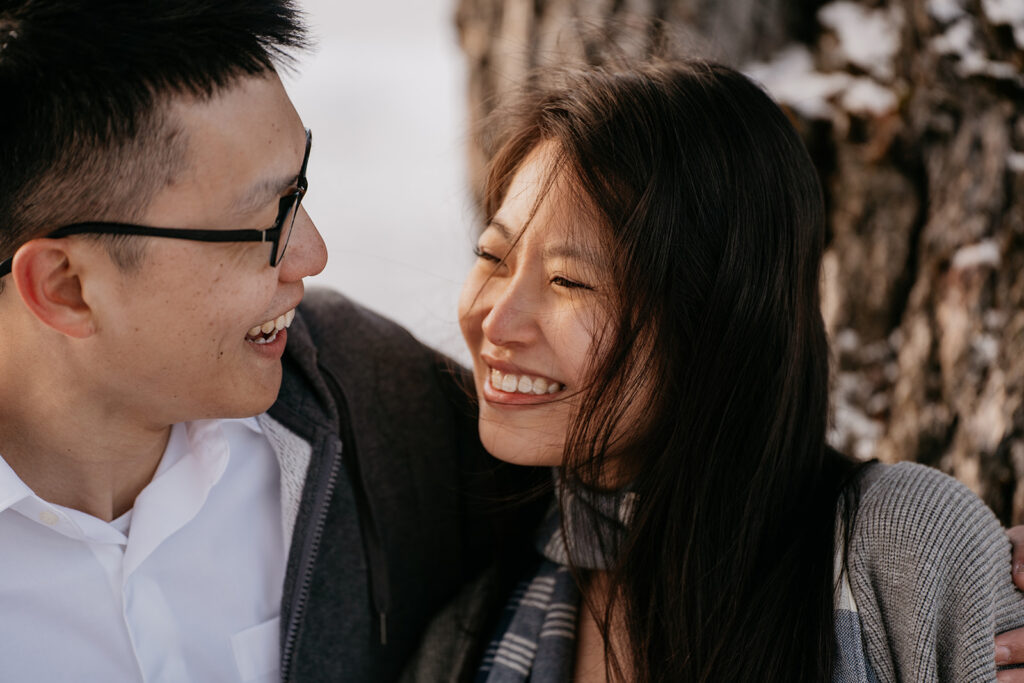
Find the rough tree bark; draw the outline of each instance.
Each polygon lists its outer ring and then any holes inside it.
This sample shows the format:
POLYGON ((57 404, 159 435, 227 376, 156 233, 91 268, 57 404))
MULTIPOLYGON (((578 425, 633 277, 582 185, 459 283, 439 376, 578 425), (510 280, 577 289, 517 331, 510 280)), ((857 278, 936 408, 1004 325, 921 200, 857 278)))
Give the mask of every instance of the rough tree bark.
MULTIPOLYGON (((966 482, 1007 524, 1024 522, 1024 16, 1022 0, 654 0, 458 0, 457 23, 469 67, 469 121, 486 136, 486 115, 537 68, 550 64, 599 63, 611 52, 644 55, 667 46, 675 53, 699 53, 739 67, 766 85, 792 116, 819 167, 829 209, 829 241, 823 277, 824 312, 835 354, 833 443, 845 451, 886 461, 913 460, 936 466, 966 482)), ((487 157, 479 136, 471 141, 468 161, 476 190, 487 157)))

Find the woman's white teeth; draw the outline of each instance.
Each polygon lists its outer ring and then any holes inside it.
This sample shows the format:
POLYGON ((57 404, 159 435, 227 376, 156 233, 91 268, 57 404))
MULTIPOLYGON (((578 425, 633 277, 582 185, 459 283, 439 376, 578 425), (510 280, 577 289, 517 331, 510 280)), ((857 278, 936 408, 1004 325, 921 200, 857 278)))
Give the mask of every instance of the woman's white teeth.
POLYGON ((268 343, 276 338, 277 333, 281 330, 289 327, 295 316, 295 310, 292 309, 274 319, 268 321, 260 325, 255 326, 249 330, 247 336, 258 343, 268 343), (271 335, 268 339, 262 339, 263 335, 271 335))
POLYGON ((517 390, 518 383, 516 376, 512 375, 505 375, 502 380, 501 385, 501 389, 506 392, 512 392, 517 390))
POLYGON ((490 376, 491 386, 506 393, 518 393, 538 395, 555 393, 564 388, 562 384, 540 377, 523 375, 507 374, 492 368, 490 376))

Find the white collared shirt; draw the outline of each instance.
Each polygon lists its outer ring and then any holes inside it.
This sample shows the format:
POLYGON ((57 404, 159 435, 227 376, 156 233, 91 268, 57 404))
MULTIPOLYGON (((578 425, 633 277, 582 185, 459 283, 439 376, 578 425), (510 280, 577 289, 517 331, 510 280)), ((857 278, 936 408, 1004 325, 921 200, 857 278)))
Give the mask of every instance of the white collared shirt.
POLYGON ((204 421, 175 425, 153 480, 139 494, 131 511, 109 523, 79 511, 46 502, 33 493, 0 456, 0 681, 148 682, 237 681, 269 683, 278 679, 280 603, 286 558, 281 522, 280 469, 275 454, 254 417, 244 420, 204 421))

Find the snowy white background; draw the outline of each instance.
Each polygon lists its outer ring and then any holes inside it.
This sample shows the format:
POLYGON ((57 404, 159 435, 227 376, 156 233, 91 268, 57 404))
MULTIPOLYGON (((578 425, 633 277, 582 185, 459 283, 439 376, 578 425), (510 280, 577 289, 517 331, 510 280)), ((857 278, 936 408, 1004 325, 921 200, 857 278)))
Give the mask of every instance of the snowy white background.
POLYGON ((315 51, 301 56, 296 74, 284 74, 285 85, 306 125, 313 130, 314 142, 309 164, 310 192, 303 203, 326 240, 330 258, 323 274, 307 283, 331 286, 403 324, 424 342, 465 360, 455 310, 460 284, 471 262, 475 216, 465 181, 465 71, 454 28, 453 0, 419 0, 403 4, 399 12, 393 5, 342 0, 300 0, 318 45, 315 51))
MULTIPOLYGON (((417 0, 400 5, 339 0, 300 0, 319 45, 315 53, 303 55, 297 72, 284 80, 300 114, 314 132, 314 149, 310 162, 311 191, 304 203, 328 243, 330 258, 324 274, 312 281, 339 289, 364 304, 401 322, 422 340, 465 361, 455 313, 459 285, 471 261, 475 217, 465 181, 465 70, 454 29, 454 0, 417 0)), ((892 85, 892 64, 904 18, 900 9, 868 9, 843 0, 833 0, 818 11, 818 20, 837 35, 840 51, 865 74, 855 77, 845 72, 818 73, 806 46, 789 46, 763 63, 745 65, 746 72, 767 86, 776 98, 810 117, 829 118, 834 106, 879 117, 896 108, 899 98, 892 85)), ((1018 81, 1023 77, 1011 65, 987 61, 971 42, 971 27, 964 0, 928 0, 928 13, 950 26, 937 40, 941 52, 958 54, 962 72, 1018 81)), ((981 6, 991 22, 1011 26, 1016 42, 1024 47, 1024 0, 982 0, 981 6)), ((1011 168, 1024 168, 1024 154, 1014 152, 1009 160, 1011 168)))

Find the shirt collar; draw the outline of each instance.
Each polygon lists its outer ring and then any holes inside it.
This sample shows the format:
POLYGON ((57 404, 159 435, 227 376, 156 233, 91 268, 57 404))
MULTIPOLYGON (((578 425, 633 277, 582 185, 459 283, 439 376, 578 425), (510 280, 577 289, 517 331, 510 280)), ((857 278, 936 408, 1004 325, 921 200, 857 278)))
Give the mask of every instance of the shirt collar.
MULTIPOLYGON (((147 489, 191 451, 201 464, 200 468, 204 494, 217 482, 224 470, 229 451, 221 427, 237 428, 241 427, 259 433, 263 433, 255 416, 241 419, 219 420, 206 420, 174 425, 162 458, 147 489)), ((83 536, 83 529, 78 522, 91 522, 93 518, 85 519, 87 515, 52 504, 38 497, 0 455, 0 514, 9 508, 68 536, 79 537, 83 536)), ((118 533, 107 540, 123 542, 123 534, 118 533)), ((97 531, 89 524, 92 537, 97 531)))
POLYGON ((25 498, 33 496, 33 492, 29 488, 20 478, 0 455, 0 513, 25 498))
MULTIPOLYGON (((76 515, 84 519, 86 515, 50 503, 40 498, 25 484, 4 459, 0 455, 0 515, 8 509, 66 536, 80 539, 84 534, 82 527, 75 520, 76 515)), ((112 531, 102 530, 97 540, 116 543, 125 541, 122 534, 112 531)))
POLYGON ((259 424, 257 416, 252 416, 252 417, 233 419, 228 419, 220 420, 221 425, 224 426, 235 424, 244 426, 257 433, 262 434, 263 431, 259 424))

